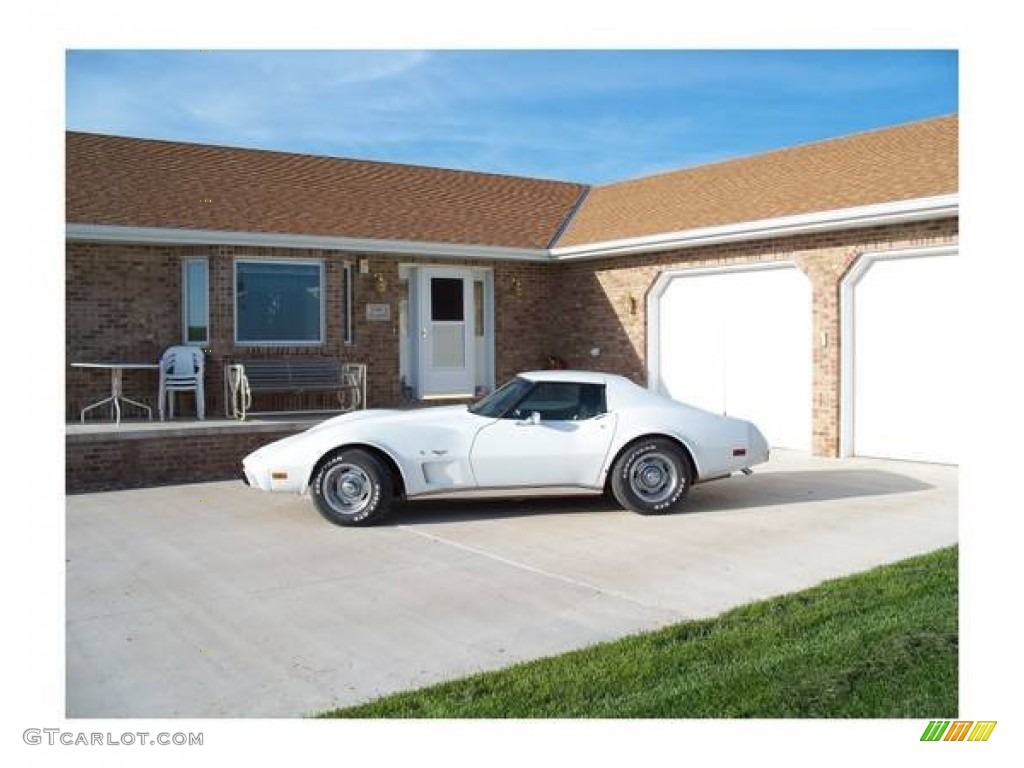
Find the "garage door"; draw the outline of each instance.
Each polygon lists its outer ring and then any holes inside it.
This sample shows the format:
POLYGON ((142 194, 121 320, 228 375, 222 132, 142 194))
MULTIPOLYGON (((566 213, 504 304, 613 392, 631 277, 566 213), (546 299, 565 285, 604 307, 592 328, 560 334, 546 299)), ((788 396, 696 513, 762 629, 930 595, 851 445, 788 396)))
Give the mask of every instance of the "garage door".
POLYGON ((793 265, 773 265, 769 268, 752 268, 674 273, 662 276, 653 293, 657 340, 650 350, 652 363, 650 380, 666 395, 708 410, 754 421, 772 445, 809 451, 811 442, 812 368, 811 288, 807 277, 793 265))
POLYGON ((957 462, 955 418, 962 396, 956 389, 959 343, 960 259, 952 249, 932 252, 864 257, 847 279, 843 293, 849 304, 843 321, 853 330, 847 336, 844 379, 852 384, 843 396, 846 409, 844 451, 855 455, 950 463, 957 462))

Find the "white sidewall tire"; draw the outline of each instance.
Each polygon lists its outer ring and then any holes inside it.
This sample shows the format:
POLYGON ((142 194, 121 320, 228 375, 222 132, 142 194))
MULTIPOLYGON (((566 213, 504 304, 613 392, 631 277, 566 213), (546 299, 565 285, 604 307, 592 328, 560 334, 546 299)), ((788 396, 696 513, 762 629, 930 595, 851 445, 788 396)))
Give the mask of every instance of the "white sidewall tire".
POLYGON ((615 499, 625 508, 643 515, 659 515, 675 511, 683 505, 693 480, 693 472, 688 458, 675 443, 664 438, 651 437, 643 439, 628 447, 618 458, 612 468, 611 487, 615 499), (667 481, 674 479, 672 486, 651 495, 659 497, 653 500, 646 498, 634 488, 636 468, 645 461, 664 468, 668 473, 667 481))
POLYGON ((382 463, 370 453, 357 449, 342 449, 329 457, 318 469, 311 485, 311 494, 318 510, 325 519, 335 524, 345 526, 360 526, 371 525, 383 519, 390 510, 393 494, 390 474, 382 463), (347 466, 358 469, 368 482, 366 503, 353 513, 347 513, 332 502, 330 485, 340 468, 347 466))

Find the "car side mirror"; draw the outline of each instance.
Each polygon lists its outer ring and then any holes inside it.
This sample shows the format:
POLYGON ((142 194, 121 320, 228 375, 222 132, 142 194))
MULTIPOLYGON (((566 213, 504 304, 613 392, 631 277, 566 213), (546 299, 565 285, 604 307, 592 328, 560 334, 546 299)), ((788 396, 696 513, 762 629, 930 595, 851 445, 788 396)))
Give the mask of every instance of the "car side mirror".
POLYGON ((521 426, 535 426, 541 423, 541 416, 539 412, 533 411, 517 423, 521 426))

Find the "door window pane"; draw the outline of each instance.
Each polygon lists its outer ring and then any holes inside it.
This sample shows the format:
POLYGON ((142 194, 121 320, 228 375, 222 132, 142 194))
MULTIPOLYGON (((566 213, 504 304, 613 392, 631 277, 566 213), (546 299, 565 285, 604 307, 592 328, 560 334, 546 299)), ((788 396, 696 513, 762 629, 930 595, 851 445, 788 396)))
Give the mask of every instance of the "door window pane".
POLYGON ((525 418, 535 411, 540 414, 542 421, 580 421, 590 419, 606 412, 604 385, 563 382, 538 382, 512 412, 505 416, 513 418, 525 418))
POLYGON ((433 321, 464 321, 464 305, 463 282, 462 278, 431 278, 431 317, 433 321))

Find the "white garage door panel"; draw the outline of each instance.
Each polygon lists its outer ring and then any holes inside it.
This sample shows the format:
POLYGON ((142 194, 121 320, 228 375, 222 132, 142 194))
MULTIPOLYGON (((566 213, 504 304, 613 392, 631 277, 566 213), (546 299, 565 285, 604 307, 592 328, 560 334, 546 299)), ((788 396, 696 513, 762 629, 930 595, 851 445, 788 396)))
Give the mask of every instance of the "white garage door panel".
POLYGON ((811 439, 811 398, 812 376, 811 327, 811 295, 809 281, 796 267, 706 273, 677 276, 668 284, 659 301, 659 369, 661 390, 678 400, 716 412, 751 420, 763 431, 771 445, 809 450, 811 439))
POLYGON ((724 347, 727 329, 723 319, 722 307, 722 292, 717 281, 706 281, 699 278, 675 279, 668 287, 661 300, 661 321, 660 368, 664 392, 675 399, 718 413, 725 411, 723 378, 725 369, 724 347))
POLYGON ((958 377, 959 330, 957 326, 961 259, 954 254, 922 257, 879 259, 870 264, 854 288, 853 413, 853 451, 858 455, 953 463, 957 461, 956 443, 959 432, 954 422, 960 397, 954 384, 958 377))

